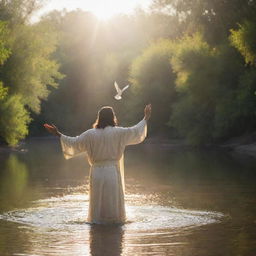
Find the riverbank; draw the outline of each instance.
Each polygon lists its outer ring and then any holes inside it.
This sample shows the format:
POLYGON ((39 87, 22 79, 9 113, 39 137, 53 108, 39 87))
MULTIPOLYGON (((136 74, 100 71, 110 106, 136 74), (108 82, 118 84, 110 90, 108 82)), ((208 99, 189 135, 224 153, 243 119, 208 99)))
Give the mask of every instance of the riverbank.
POLYGON ((248 134, 247 134, 237 137, 231 139, 221 145, 221 147, 222 147, 237 153, 246 155, 254 157, 256 157, 256 132, 248 134))
MULTIPOLYGON (((224 143, 218 144, 211 144, 203 146, 197 147, 199 146, 194 146, 187 144, 185 140, 181 139, 169 139, 157 137, 147 138, 143 144, 147 144, 151 145, 153 144, 161 147, 165 147, 169 149, 178 150, 201 150, 205 149, 210 150, 212 149, 217 150, 222 150, 245 155, 251 156, 256 158, 256 131, 255 133, 247 134, 239 137, 233 138, 229 140, 224 143)), ((31 137, 19 143, 19 145, 12 147, 6 145, 0 144, 0 154, 3 153, 19 152, 23 153, 27 152, 26 148, 26 144, 31 141, 40 140, 47 140, 51 141, 58 140, 58 138, 51 136, 44 136, 42 137, 31 137)))
POLYGON ((170 149, 177 150, 219 150, 246 156, 255 157, 256 159, 256 132, 252 133, 230 139, 227 141, 223 143, 215 144, 210 144, 202 146, 192 146, 186 143, 186 141, 181 139, 173 139, 153 138, 149 138, 146 143, 158 145, 162 147, 166 147, 170 149))
POLYGON ((19 145, 11 147, 12 146, 5 145, 1 145, 0 143, 0 154, 5 154, 5 153, 9 154, 7 153, 19 152, 23 153, 27 152, 27 149, 25 147, 26 143, 24 142, 20 143, 19 145))

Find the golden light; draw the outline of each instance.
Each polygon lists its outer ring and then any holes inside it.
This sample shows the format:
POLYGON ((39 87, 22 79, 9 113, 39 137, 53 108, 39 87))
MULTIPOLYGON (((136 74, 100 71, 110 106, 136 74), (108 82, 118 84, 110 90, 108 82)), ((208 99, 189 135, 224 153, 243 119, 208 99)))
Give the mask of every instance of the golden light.
POLYGON ((90 11, 96 15, 99 19, 104 20, 108 19, 115 15, 119 13, 128 13, 132 11, 136 6, 136 2, 138 2, 139 1, 134 1, 128 0, 130 1, 114 0, 105 1, 103 0, 93 0, 95 1, 81 2, 81 9, 82 9, 90 11))
POLYGON ((43 10, 46 12, 55 9, 60 10, 65 8, 68 12, 69 11, 77 9, 81 9, 85 11, 90 11, 101 20, 105 20, 110 18, 115 15, 120 13, 127 14, 131 13, 136 7, 140 7, 144 8, 148 6, 151 2, 151 0, 61 0, 63 1, 57 0, 50 0, 43 10))

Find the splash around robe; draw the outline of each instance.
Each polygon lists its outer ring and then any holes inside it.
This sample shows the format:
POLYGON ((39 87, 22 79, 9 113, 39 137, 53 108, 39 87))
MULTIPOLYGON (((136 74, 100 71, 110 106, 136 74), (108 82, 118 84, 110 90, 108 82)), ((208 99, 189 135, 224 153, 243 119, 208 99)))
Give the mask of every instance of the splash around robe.
POLYGON ((145 138, 147 134, 147 122, 143 119, 136 125, 132 127, 117 127, 108 126, 103 129, 98 129, 94 128, 88 130, 76 137, 72 137, 61 134, 60 138, 62 150, 65 158, 68 159, 84 152, 87 154, 88 161, 90 165, 90 171, 89 182, 90 186, 89 197, 89 204, 88 217, 87 221, 90 223, 102 224, 115 223, 124 223, 126 219, 124 199, 125 189, 124 175, 123 156, 126 145, 132 145, 141 143, 145 138))

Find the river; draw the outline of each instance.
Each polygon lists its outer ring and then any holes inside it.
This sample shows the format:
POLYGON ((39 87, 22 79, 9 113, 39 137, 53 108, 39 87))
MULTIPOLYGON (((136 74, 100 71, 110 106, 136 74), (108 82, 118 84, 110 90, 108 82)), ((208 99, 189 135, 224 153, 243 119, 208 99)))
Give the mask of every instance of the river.
POLYGON ((33 256, 37 255, 58 256, 82 256, 86 255, 99 256, 137 255, 214 256, 256 256, 256 159, 234 155, 226 152, 213 150, 176 150, 163 145, 151 144, 144 144, 127 148, 125 155, 125 166, 127 223, 121 226, 115 225, 91 225, 86 223, 86 218, 88 207, 88 165, 83 155, 69 160, 64 160, 59 143, 52 139, 36 139, 26 142, 20 152, 0 154, 0 255, 33 256))

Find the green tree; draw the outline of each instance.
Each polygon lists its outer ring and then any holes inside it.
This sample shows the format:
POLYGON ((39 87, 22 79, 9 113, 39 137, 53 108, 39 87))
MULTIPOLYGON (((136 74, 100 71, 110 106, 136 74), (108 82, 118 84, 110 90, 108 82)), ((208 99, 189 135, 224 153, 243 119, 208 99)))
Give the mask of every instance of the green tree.
POLYGON ((10 85, 9 94, 20 94, 22 97, 22 103, 30 108, 33 112, 40 113, 40 103, 42 99, 46 99, 49 93, 48 86, 57 87, 56 79, 60 79, 61 77, 60 73, 58 72, 59 66, 51 57, 56 48, 57 41, 55 33, 45 23, 39 23, 34 25, 19 25, 12 31, 11 40, 12 41, 10 46, 12 54, 8 59, 3 66, 1 75, 4 83, 10 85))
POLYGON ((210 143, 231 134, 234 124, 238 120, 236 96, 240 77, 243 72, 243 63, 237 52, 234 49, 227 45, 217 48, 211 48, 205 41, 200 34, 196 34, 191 37, 186 36, 181 40, 177 42, 177 47, 174 55, 171 61, 173 69, 177 74, 176 84, 179 95, 177 102, 173 107, 173 111, 168 125, 175 127, 179 131, 182 136, 186 137, 191 144, 203 144, 210 143))
POLYGON ((256 43, 255 45, 256 37, 256 26, 255 22, 249 21, 245 21, 243 24, 239 25, 239 29, 237 30, 232 29, 230 38, 232 45, 234 45, 242 55, 244 58, 246 63, 249 64, 255 65, 256 63, 256 43))
POLYGON ((0 21, 0 65, 2 65, 9 56, 10 54, 10 49, 7 48, 7 43, 8 33, 7 26, 6 22, 4 22, 0 21))
POLYGON ((198 144, 208 142, 213 128, 213 122, 215 94, 213 93, 217 84, 216 68, 214 54, 209 45, 205 42, 200 34, 197 34, 192 37, 187 36, 176 43, 175 53, 171 60, 172 67, 177 76, 176 83, 176 87, 179 94, 177 102, 173 106, 173 111, 169 123, 170 127, 176 128, 181 135, 187 138, 191 144, 198 144))
POLYGON ((185 32, 189 33, 202 32, 207 41, 216 44, 222 43, 230 33, 230 29, 237 27, 237 23, 242 22, 245 18, 249 19, 255 17, 256 9, 256 2, 249 0, 228 0, 226 1, 212 0, 155 0, 153 2, 152 9, 156 11, 178 16, 181 24, 186 24, 183 27, 185 32))
POLYGON ((31 16, 42 7, 45 2, 45 0, 0 0, 0 19, 4 21, 8 21, 10 23, 11 27, 12 25, 29 23, 31 16))
POLYGON ((19 141, 19 140, 24 138, 28 133, 28 131, 27 126, 30 121, 30 119, 28 111, 27 111, 22 103, 22 99, 21 96, 15 95, 11 95, 13 96, 8 97, 2 101, 1 100, 0 109, 1 116, 0 121, 0 134, 5 140, 8 144, 12 146, 16 145, 19 141))
POLYGON ((2 82, 0 82, 0 101, 4 99, 7 95, 8 89, 5 87, 4 87, 2 82))
POLYGON ((154 114, 152 117, 152 128, 154 132, 160 133, 167 129, 166 125, 169 117, 170 116, 171 106, 175 98, 175 77, 170 62, 170 58, 172 57, 174 48, 172 40, 160 40, 147 47, 142 54, 136 58, 132 64, 130 74, 130 80, 132 84, 132 92, 131 99, 132 111, 138 114, 146 103, 151 103, 154 107, 154 114))
POLYGON ((5 21, 0 23, 0 80, 2 81, 0 85, 0 135, 8 144, 13 145, 17 144, 19 140, 25 137, 28 133, 28 125, 31 120, 28 110, 36 113, 40 113, 40 104, 42 99, 46 99, 50 92, 49 86, 56 88, 58 79, 63 77, 58 71, 59 66, 52 56, 56 48, 57 42, 57 36, 55 31, 44 22, 33 24, 29 24, 29 18, 39 7, 37 0, 26 0, 6 1, 2 0, 0 3, 0 20, 5 21))
MULTIPOLYGON (((7 47, 7 39, 8 31, 5 22, 0 22, 0 68, 2 64, 3 64, 10 54, 10 51, 7 47)), ((2 100, 5 96, 6 98, 7 92, 7 87, 6 89, 1 81, 0 82, 0 100, 2 100)))

